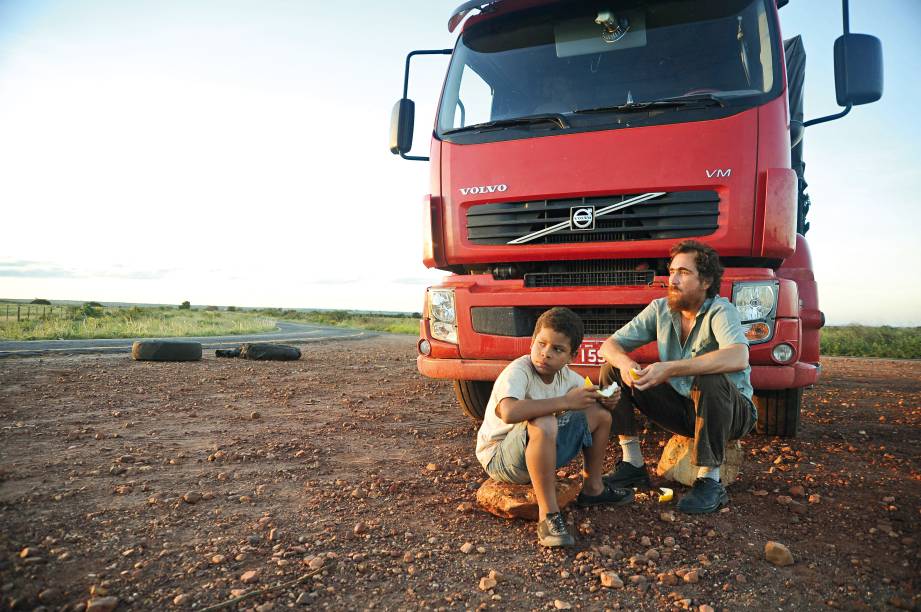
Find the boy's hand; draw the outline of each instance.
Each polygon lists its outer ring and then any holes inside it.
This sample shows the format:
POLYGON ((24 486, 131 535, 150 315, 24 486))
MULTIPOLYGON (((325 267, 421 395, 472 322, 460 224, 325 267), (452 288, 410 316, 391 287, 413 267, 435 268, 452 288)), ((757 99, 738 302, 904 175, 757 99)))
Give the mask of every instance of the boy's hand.
POLYGON ((619 387, 610 397, 599 396, 601 395, 596 396, 597 401, 606 409, 609 411, 613 410, 620 396, 621 391, 619 387))
POLYGON ((566 404, 569 410, 584 410, 594 406, 601 396, 597 393, 598 387, 594 385, 590 387, 578 387, 571 390, 565 395, 566 404))

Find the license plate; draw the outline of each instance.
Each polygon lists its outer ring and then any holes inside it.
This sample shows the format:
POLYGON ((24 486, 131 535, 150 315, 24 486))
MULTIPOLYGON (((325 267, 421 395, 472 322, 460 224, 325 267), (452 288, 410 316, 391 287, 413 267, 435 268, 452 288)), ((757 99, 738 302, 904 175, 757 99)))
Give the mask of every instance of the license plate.
POLYGON ((597 338, 586 338, 583 341, 575 357, 572 362, 573 365, 601 365, 605 362, 598 352, 605 339, 597 338))

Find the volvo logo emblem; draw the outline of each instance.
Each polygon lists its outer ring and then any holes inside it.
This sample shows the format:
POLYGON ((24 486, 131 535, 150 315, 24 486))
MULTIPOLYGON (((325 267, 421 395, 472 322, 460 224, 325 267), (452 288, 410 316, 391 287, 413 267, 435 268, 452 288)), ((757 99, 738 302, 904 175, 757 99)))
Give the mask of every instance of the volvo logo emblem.
POLYGON ((589 230, 593 230, 595 226, 595 213, 594 206, 584 206, 580 207, 570 207, 570 229, 582 231, 589 230))

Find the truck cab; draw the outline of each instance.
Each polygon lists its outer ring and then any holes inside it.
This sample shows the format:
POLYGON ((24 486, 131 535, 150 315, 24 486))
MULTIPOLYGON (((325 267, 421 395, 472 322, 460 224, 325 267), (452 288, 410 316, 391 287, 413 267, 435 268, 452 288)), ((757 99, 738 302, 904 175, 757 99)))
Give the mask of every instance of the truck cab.
MULTIPOLYGON (((571 367, 597 381, 600 344, 653 300, 666 295, 669 248, 683 238, 694 238, 715 247, 726 270, 719 292, 738 307, 750 346, 751 379, 759 412, 759 430, 767 434, 796 435, 803 389, 819 379, 819 330, 824 323, 806 239, 808 202, 802 168, 802 70, 806 59, 798 38, 784 44, 775 0, 593 0, 565 1, 503 0, 495 2, 469 2, 455 10, 449 26, 463 24, 454 49, 434 52, 451 54, 427 158, 409 156, 414 106, 405 96, 410 54, 403 96, 394 109, 391 150, 410 159, 428 159, 431 169, 430 192, 425 198, 424 264, 450 273, 440 284, 427 289, 420 329, 418 368, 426 376, 453 380, 461 408, 481 419, 493 381, 510 360, 527 353, 535 321, 548 307, 568 306, 585 322, 586 337, 571 367)), ((878 39, 844 32, 842 58, 861 55, 843 68, 845 105, 863 103, 881 95, 882 82, 878 39)), ((654 343, 633 352, 641 364, 659 360, 654 343)))

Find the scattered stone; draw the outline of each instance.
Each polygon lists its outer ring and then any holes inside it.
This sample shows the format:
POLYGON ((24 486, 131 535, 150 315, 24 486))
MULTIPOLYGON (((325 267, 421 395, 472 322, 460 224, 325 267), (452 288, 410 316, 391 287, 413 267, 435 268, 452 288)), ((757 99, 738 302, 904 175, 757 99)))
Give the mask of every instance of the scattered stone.
POLYGON ((368 529, 367 525, 363 522, 358 522, 353 528, 353 534, 358 535, 365 533, 368 529))
POLYGON ((221 554, 215 554, 210 558, 210 562, 213 564, 219 564, 224 562, 225 558, 225 556, 221 554))
POLYGON ((469 554, 474 550, 474 546, 473 544, 469 542, 465 542, 460 548, 460 552, 464 554, 469 554))
POLYGON ((182 500, 187 503, 191 505, 195 504, 202 499, 201 493, 196 492, 193 491, 186 493, 182 496, 182 500))
MULTIPOLYGON (((503 518, 521 518, 536 521, 538 517, 538 508, 532 485, 514 485, 487 479, 479 488, 476 495, 477 503, 486 511, 503 518)), ((556 490, 558 504, 561 509, 569 505, 577 496, 581 488, 580 480, 557 480, 556 490)))
POLYGON ((757 490, 756 490, 751 493, 755 496, 760 497, 766 496, 770 493, 766 490, 761 489, 757 490))
POLYGON ((668 546, 670 547, 675 545, 675 541, 674 537, 670 536, 666 536, 663 541, 664 545, 668 546))
POLYGON ((257 411, 253 411, 250 415, 250 420, 257 420, 261 418, 261 414, 257 411))
POLYGON ((119 601, 118 597, 110 596, 105 597, 91 598, 87 603, 85 608, 86 612, 112 612, 118 605, 119 601))
POLYGON ((679 578, 675 573, 671 572, 664 572, 657 575, 657 581, 662 584, 666 586, 676 586, 679 582, 679 578))
POLYGON ((821 495, 817 494, 811 494, 808 498, 808 502, 811 504, 819 504, 821 501, 821 495))
POLYGON ((695 584, 699 582, 699 574, 697 570, 692 570, 683 575, 683 582, 690 584, 695 584))
POLYGON ((494 580, 498 583, 502 582, 505 578, 501 573, 493 569, 491 569, 488 574, 489 578, 494 580))
MULTIPOLYGON (((678 482, 688 486, 692 486, 697 477, 699 468, 691 463, 693 439, 674 435, 665 446, 656 469, 657 474, 665 479, 678 482)), ((724 486, 728 486, 736 480, 741 467, 743 456, 741 445, 738 440, 728 442, 724 456, 724 461, 720 468, 720 477, 724 486)))
POLYGON ((698 607, 698 612, 715 612, 713 607, 710 606, 706 604, 703 604, 698 607))
POLYGON ((610 571, 603 571, 599 574, 602 587, 610 588, 621 589, 624 587, 624 583, 617 573, 610 571))
POLYGON ((647 536, 643 536, 640 540, 641 547, 642 546, 647 547, 651 546, 651 539, 647 536))
POLYGON ((19 557, 24 558, 37 556, 38 552, 37 548, 31 547, 26 547, 20 550, 19 557))
POLYGON ((805 497, 805 488, 801 485, 795 485, 789 488, 789 492, 790 496, 796 498, 800 498, 805 497))
POLYGON ((245 584, 252 584, 258 582, 258 570, 250 570, 240 575, 240 581, 245 584))
POLYGON ((187 594, 181 593, 183 594, 176 595, 173 600, 173 604, 177 606, 182 606, 188 603, 191 597, 187 594))
POLYGON ((325 565, 326 557, 322 555, 317 555, 308 561, 308 567, 312 570, 317 570, 321 568, 325 565))
POLYGON ((766 560, 777 566, 785 566, 792 565, 794 561, 792 554, 786 546, 780 543, 773 541, 769 541, 765 546, 765 556, 766 560))
POLYGON ((426 470, 429 471, 436 471, 439 469, 437 464, 433 463, 428 463, 426 466, 426 470))
POLYGON ((675 522, 676 518, 675 513, 671 511, 667 511, 660 513, 660 520, 667 522, 675 522))
POLYGON ((479 589, 482 591, 488 591, 491 589, 495 588, 497 584, 498 584, 496 580, 488 577, 481 577, 479 584, 479 589))
POLYGON ((792 502, 792 498, 790 496, 782 495, 778 495, 776 499, 777 502, 782 505, 788 505, 792 502))
POLYGON ((43 590, 39 592, 37 596, 39 601, 44 604, 51 603, 59 599, 62 593, 59 590, 52 587, 43 590))
POLYGON ((571 604, 562 600, 556 599, 554 602, 554 607, 559 610, 568 610, 572 608, 571 604))

